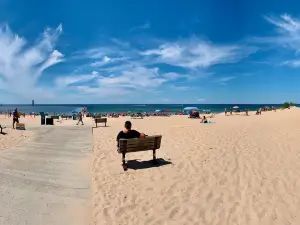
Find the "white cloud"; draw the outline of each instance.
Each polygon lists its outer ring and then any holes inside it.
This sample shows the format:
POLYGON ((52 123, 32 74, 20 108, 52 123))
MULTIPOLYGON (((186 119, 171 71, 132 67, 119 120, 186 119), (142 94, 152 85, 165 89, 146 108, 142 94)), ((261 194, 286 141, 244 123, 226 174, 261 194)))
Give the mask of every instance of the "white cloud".
POLYGON ((227 82, 231 80, 237 78, 233 76, 228 76, 230 77, 225 77, 219 78, 213 81, 214 82, 219 82, 217 83, 223 82, 227 82))
POLYGON ((92 59, 103 59, 103 57, 110 55, 116 55, 114 54, 121 55, 123 52, 116 46, 100 46, 102 47, 98 47, 92 48, 74 53, 74 57, 76 58, 80 58, 87 59, 85 58, 92 59))
POLYGON ((276 35, 274 36, 268 37, 256 38, 253 40, 260 42, 265 43, 270 43, 280 45, 280 46, 289 48, 296 51, 297 53, 300 49, 300 20, 295 18, 293 18, 289 15, 288 14, 284 14, 279 17, 269 16, 265 16, 265 19, 270 23, 275 26, 276 30, 276 35))
POLYGON ((172 88, 173 89, 181 91, 186 91, 191 89, 191 87, 187 86, 183 86, 173 85, 171 86, 172 88))
POLYGON ((157 48, 144 51, 139 53, 143 56, 148 56, 155 63, 164 63, 189 69, 194 69, 205 68, 209 67, 213 65, 225 63, 231 63, 236 62, 246 57, 250 54, 256 51, 256 49, 251 47, 244 47, 236 45, 216 45, 198 38, 192 38, 185 40, 181 41, 172 43, 166 43, 161 45, 157 48))
MULTIPOLYGON (((271 44, 276 47, 280 46, 281 47, 294 51, 295 52, 297 56, 300 50, 300 20, 297 18, 293 18, 291 15, 285 14, 282 15, 278 17, 272 16, 265 16, 265 19, 276 28, 276 33, 274 36, 268 37, 256 38, 253 40, 263 43, 267 43, 271 44)), ((281 65, 285 65, 296 68, 300 66, 300 59, 295 58, 291 60, 284 61, 281 65)), ((295 57, 295 54, 294 54, 290 57, 295 57)))
POLYGON ((204 98, 198 98, 197 101, 202 102, 206 101, 205 100, 204 98))
POLYGON ((127 58, 123 57, 109 58, 111 57, 105 56, 101 59, 103 60, 96 61, 92 63, 91 64, 92 67, 101 67, 105 65, 113 63, 127 60, 127 58))
POLYGON ((290 66, 296 68, 300 67, 300 59, 296 60, 285 61, 283 64, 284 65, 290 66))
POLYGON ((70 85, 78 83, 82 84, 82 83, 90 81, 98 77, 99 77, 98 72, 94 71, 90 74, 78 75, 65 76, 61 76, 55 79, 55 83, 56 87, 63 88, 64 88, 70 85))
POLYGON ((131 32, 138 30, 142 30, 149 29, 151 28, 151 25, 149 21, 146 21, 143 25, 137 26, 130 29, 130 33, 131 32))
POLYGON ((107 77, 100 77, 99 81, 100 87, 103 86, 126 87, 129 88, 139 89, 144 88, 154 88, 158 87, 164 83, 167 82, 167 79, 163 77, 160 73, 158 68, 133 67, 129 70, 121 71, 120 74, 116 75, 111 75, 107 77))
POLYGON ((17 98, 28 99, 38 98, 45 95, 50 95, 50 90, 40 89, 37 86, 38 79, 44 70, 62 61, 64 56, 62 53, 55 49, 55 45, 59 36, 62 32, 62 26, 60 25, 55 29, 46 28, 40 40, 36 44, 30 45, 24 38, 13 33, 7 25, 0 28, 0 77, 2 76, 1 88, 10 93, 17 96, 17 98))

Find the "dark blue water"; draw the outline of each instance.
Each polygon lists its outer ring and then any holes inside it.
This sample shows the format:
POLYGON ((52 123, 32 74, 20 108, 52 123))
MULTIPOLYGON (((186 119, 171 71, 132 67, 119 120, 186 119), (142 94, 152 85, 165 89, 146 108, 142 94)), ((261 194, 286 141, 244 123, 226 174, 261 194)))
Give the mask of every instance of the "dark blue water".
POLYGON ((252 111, 265 106, 270 106, 279 107, 282 105, 270 104, 182 104, 144 104, 104 104, 72 105, 38 105, 33 106, 29 105, 4 105, 0 106, 0 112, 6 112, 9 110, 13 111, 16 107, 22 113, 28 113, 33 112, 37 113, 42 112, 55 113, 70 113, 83 107, 87 107, 87 111, 92 113, 103 112, 107 113, 116 112, 152 112, 156 110, 168 110, 171 112, 177 112, 183 110, 183 108, 193 106, 197 107, 201 110, 210 110, 216 113, 223 112, 226 107, 228 111, 230 107, 232 107, 236 105, 240 107, 240 110, 244 110, 247 108, 252 111))

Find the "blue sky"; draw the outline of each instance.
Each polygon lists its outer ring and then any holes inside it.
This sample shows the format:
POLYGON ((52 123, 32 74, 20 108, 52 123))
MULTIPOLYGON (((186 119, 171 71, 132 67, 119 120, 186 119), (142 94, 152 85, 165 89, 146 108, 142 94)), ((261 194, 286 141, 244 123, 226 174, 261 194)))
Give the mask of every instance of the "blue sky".
POLYGON ((281 103, 286 100, 300 103, 300 10, 300 2, 271 0, 260 1, 232 0, 184 0, 172 1, 144 0, 76 1, 0 0, 0 103, 30 103, 32 98, 38 103, 204 103, 281 103))

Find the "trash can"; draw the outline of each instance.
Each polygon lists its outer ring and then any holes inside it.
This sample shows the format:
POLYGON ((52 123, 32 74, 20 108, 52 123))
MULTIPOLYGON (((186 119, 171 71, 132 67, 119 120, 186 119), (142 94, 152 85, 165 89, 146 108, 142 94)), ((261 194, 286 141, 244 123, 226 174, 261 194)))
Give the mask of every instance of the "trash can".
POLYGON ((73 120, 76 120, 77 119, 76 116, 77 118, 76 114, 73 114, 72 116, 73 120))
POLYGON ((46 118, 46 125, 54 125, 54 121, 53 118, 46 118))
POLYGON ((40 112, 41 118, 41 125, 45 125, 45 113, 44 112, 40 112))

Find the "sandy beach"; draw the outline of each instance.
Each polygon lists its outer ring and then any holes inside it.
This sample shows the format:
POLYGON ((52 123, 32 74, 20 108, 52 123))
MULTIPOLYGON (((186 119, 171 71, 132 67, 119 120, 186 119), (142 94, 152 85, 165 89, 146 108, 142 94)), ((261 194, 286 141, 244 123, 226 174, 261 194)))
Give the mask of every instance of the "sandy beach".
POLYGON ((116 134, 123 128, 123 124, 128 118, 109 119, 108 128, 102 127, 94 129, 94 160, 92 165, 94 193, 94 218, 95 224, 188 224, 229 225, 238 224, 265 225, 300 224, 300 218, 298 214, 300 206, 300 183, 299 179, 300 163, 299 135, 300 108, 293 108, 288 110, 273 112, 263 112, 261 116, 257 116, 252 112, 247 116, 230 116, 218 115, 212 119, 216 124, 201 124, 195 119, 189 119, 185 116, 173 116, 166 118, 148 118, 132 120, 133 128, 149 135, 159 134, 163 135, 161 148, 157 152, 157 157, 166 161, 158 167, 152 167, 150 163, 144 162, 152 159, 152 151, 126 154, 130 169, 124 172, 121 166, 121 157, 116 150, 116 134))
MULTIPOLYGON (((259 117, 250 112, 250 116, 240 115, 227 116, 220 114, 209 120, 216 123, 208 124, 200 124, 200 119, 190 119, 185 116, 155 117, 146 117, 142 119, 132 119, 128 117, 108 118, 107 128, 101 125, 97 128, 92 128, 93 124, 92 118, 84 118, 84 124, 93 130, 93 158, 91 165, 93 196, 93 220, 96 225, 113 224, 186 224, 231 225, 236 224, 255 225, 260 224, 265 225, 300 224, 298 213, 300 206, 300 183, 299 178, 300 160, 299 136, 300 108, 293 108, 289 110, 264 112, 259 117), (157 157, 160 161, 159 166, 153 166, 150 161, 152 157, 152 151, 132 153, 126 155, 129 169, 125 172, 121 165, 121 155, 116 152, 116 134, 123 129, 125 120, 131 120, 134 129, 149 135, 162 134, 162 146, 157 152, 157 157)), ((23 131, 11 129, 11 118, 6 118, 2 115, 0 119, 0 124, 8 126, 4 131, 7 135, 0 135, 0 156, 2 150, 7 150, 17 145, 26 145, 26 140, 35 135, 34 127, 39 126, 40 117, 32 118, 28 116, 19 119, 26 124, 27 130, 23 131)), ((61 123, 56 121, 55 126, 76 126, 76 121, 64 119, 61 123)))

